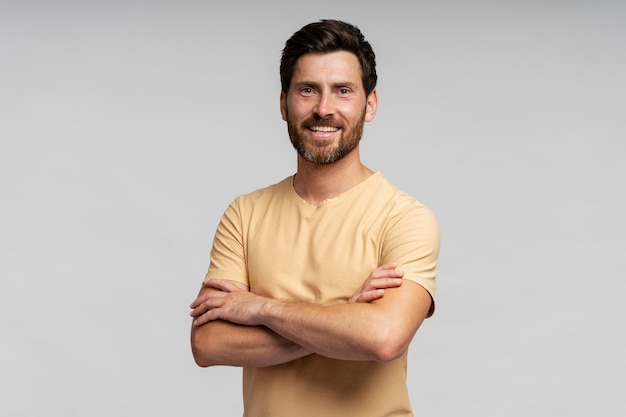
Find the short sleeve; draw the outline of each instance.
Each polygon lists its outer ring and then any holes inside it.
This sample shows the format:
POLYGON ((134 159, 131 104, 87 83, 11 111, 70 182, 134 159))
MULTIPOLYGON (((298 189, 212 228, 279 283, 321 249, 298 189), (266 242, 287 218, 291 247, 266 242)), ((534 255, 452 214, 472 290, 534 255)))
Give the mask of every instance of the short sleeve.
POLYGON ((210 257, 210 265, 205 278, 225 279, 239 282, 249 287, 249 283, 246 264, 245 249, 245 240, 243 232, 242 220, 239 203, 238 199, 231 203, 222 216, 217 228, 214 239, 210 257))
POLYGON ((414 281, 426 289, 432 297, 432 303, 428 318, 434 313, 436 288, 437 266, 440 244, 440 235, 439 228, 436 218, 430 210, 416 201, 411 199, 402 201, 396 209, 396 214, 392 217, 387 225, 384 240, 382 255, 383 263, 397 262, 400 270, 404 271, 404 279, 414 281))

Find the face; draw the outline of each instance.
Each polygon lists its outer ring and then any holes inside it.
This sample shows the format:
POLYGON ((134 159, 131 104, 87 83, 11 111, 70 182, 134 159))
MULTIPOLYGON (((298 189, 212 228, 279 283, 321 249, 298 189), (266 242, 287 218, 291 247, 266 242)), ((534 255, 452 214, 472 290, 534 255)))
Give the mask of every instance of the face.
POLYGON ((289 135, 293 146, 304 160, 316 164, 331 164, 351 153, 358 145, 362 135, 364 122, 373 120, 377 105, 377 96, 375 91, 366 96, 362 83, 360 65, 356 56, 349 52, 339 51, 325 54, 308 54, 300 57, 296 63, 288 92, 281 94, 281 111, 283 119, 287 122, 289 135))

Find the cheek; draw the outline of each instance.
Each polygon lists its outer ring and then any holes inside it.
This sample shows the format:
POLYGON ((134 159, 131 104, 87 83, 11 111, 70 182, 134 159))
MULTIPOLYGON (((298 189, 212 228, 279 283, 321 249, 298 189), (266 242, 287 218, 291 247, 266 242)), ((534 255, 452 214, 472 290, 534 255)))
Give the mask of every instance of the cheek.
POLYGON ((354 108, 350 108, 343 111, 338 112, 345 120, 351 124, 355 124, 361 120, 364 114, 364 112, 356 109, 354 108))
POLYGON ((308 113, 305 110, 304 106, 298 105, 288 104, 284 107, 283 114, 283 120, 288 121, 296 122, 304 119, 308 117, 308 113))

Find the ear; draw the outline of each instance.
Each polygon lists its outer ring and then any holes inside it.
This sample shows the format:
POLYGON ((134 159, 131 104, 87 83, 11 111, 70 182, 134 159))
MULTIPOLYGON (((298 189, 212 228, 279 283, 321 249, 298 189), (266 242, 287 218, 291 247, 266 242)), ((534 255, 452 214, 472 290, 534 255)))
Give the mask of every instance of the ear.
POLYGON ((369 122, 374 119, 377 110, 378 102, 377 92, 375 88, 367 97, 365 115, 364 121, 369 122))
POLYGON ((282 91, 281 90, 280 97, 280 110, 282 117, 283 121, 287 121, 287 105, 286 101, 287 99, 286 94, 282 91))

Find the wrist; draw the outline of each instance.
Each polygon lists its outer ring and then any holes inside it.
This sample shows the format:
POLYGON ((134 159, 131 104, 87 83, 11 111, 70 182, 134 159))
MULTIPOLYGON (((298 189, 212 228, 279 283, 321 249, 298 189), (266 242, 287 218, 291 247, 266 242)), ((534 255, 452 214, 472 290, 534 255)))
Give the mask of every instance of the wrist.
POLYGON ((283 303, 281 301, 269 298, 266 298, 260 306, 258 313, 259 315, 259 320, 262 324, 267 326, 274 321, 276 315, 279 308, 279 303, 283 303))

